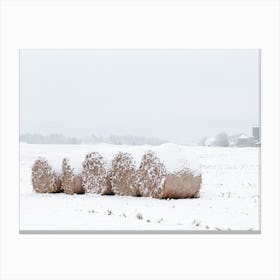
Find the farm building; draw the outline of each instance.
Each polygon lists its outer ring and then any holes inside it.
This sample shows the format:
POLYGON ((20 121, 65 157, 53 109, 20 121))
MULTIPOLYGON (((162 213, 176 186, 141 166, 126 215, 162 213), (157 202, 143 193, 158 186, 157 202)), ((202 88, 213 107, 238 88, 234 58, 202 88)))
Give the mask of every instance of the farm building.
POLYGON ((260 142, 260 127, 253 127, 252 130, 254 139, 258 142, 260 142))
POLYGON ((242 134, 237 138, 237 143, 235 144, 239 147, 248 147, 252 146, 253 140, 253 138, 249 136, 245 135, 247 134, 242 134))

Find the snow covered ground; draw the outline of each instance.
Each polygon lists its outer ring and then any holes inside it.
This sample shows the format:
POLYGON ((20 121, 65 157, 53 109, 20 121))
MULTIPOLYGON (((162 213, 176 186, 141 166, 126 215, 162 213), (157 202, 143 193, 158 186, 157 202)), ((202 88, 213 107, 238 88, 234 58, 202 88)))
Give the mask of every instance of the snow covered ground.
MULTIPOLYGON (((119 146, 105 144, 95 145, 42 145, 20 144, 20 231, 24 232, 33 231, 53 231, 57 230, 64 231, 70 230, 75 231, 138 230, 136 231, 147 230, 159 231, 163 230, 190 231, 260 231, 260 183, 259 148, 230 148, 179 146, 186 153, 196 153, 201 164, 202 181, 201 197, 197 199, 162 200, 140 197, 106 196, 87 194, 83 195, 49 194, 41 194, 33 192, 31 181, 31 167, 34 161, 40 156, 48 158, 56 158, 61 162, 63 156, 68 155, 83 157, 87 152, 96 151, 109 154, 113 151, 117 151, 119 146)), ((148 146, 139 146, 139 151, 147 150, 148 146)), ((134 146, 132 150, 138 149, 134 146)))

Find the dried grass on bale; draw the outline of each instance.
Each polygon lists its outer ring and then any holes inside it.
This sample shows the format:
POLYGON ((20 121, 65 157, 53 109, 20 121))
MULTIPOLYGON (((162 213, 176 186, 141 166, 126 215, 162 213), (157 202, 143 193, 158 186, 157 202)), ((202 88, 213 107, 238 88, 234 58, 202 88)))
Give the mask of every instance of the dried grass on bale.
POLYGON ((139 189, 141 196, 159 198, 161 194, 164 187, 164 184, 167 173, 166 169, 164 165, 156 155, 153 151, 148 151, 143 155, 138 172, 139 189))
POLYGON ((51 193, 60 192, 62 191, 61 184, 61 180, 60 175, 53 171, 47 160, 42 158, 39 158, 39 159, 35 161, 32 167, 32 182, 33 188, 36 192, 43 193, 51 193))
POLYGON ((106 163, 103 157, 97 152, 93 152, 88 154, 87 154, 83 163, 82 181, 84 189, 88 193, 107 194, 111 194, 112 192, 110 176, 110 174, 106 169, 106 163))
POLYGON ((156 155, 154 152, 150 151, 143 155, 143 156, 138 173, 139 179, 139 188, 141 196, 146 196, 156 198, 198 198, 200 190, 201 184, 201 175, 194 175, 187 169, 174 172, 168 172, 165 166, 156 155))
POLYGON ((80 175, 76 175, 74 172, 74 169, 70 167, 69 160, 65 158, 64 157, 62 164, 62 188, 66 194, 83 194, 85 191, 82 185, 82 178, 80 175))
POLYGON ((160 193, 161 198, 199 198, 200 194, 201 183, 202 181, 201 175, 194 176, 189 170, 184 170, 186 171, 181 171, 173 173, 168 174, 165 181, 163 190, 161 194, 160 193))
POLYGON ((112 162, 112 177, 111 181, 112 185, 112 189, 114 193, 120 195, 133 196, 137 196, 139 195, 139 191, 137 183, 137 171, 134 159, 133 158, 129 153, 123 152, 119 152, 114 158, 112 162))

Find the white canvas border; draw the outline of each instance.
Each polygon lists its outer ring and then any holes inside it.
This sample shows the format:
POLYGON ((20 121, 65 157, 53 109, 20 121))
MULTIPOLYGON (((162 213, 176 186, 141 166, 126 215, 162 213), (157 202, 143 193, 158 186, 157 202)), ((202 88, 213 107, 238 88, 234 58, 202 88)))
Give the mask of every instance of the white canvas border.
POLYGON ((1 1, 1 157, 1 241, 0 276, 4 279, 131 279, 136 278, 183 279, 279 279, 279 165, 279 1, 260 1, 154 1, 150 2, 108 1, 103 2, 93 1, 1 1), (262 51, 262 233, 258 235, 88 235, 20 235, 18 229, 18 184, 19 180, 18 161, 18 50, 23 48, 161 48, 186 48, 190 49, 205 48, 256 48, 262 51))

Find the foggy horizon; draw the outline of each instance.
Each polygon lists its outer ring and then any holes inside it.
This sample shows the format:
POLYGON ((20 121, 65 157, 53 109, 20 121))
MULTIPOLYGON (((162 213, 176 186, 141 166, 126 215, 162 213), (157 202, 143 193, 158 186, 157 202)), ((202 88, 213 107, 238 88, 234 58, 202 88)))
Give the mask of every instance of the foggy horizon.
MULTIPOLYGON (((124 136, 147 137, 156 138, 168 142, 173 142, 179 144, 193 144, 198 142, 202 137, 213 138, 218 134, 224 132, 230 136, 244 133, 252 137, 252 128, 260 124, 252 122, 252 126, 250 122, 245 124, 241 119, 238 123, 236 120, 205 120, 191 121, 195 127, 197 123, 205 123, 202 127, 203 133, 192 134, 187 139, 184 136, 178 137, 178 133, 176 136, 168 136, 171 130, 173 131, 177 129, 172 126, 172 122, 170 119, 168 123, 164 122, 163 127, 159 127, 156 121, 148 121, 150 132, 145 134, 137 132, 137 127, 134 129, 135 123, 127 124, 129 123, 123 123, 123 127, 119 126, 116 128, 110 128, 107 133, 103 133, 107 128, 106 124, 101 128, 90 129, 92 128, 85 126, 68 125, 61 123, 51 123, 45 122, 28 124, 23 124, 20 130, 21 134, 27 134, 25 133, 46 135, 57 134, 61 134, 66 137, 71 137, 80 138, 94 135, 100 137, 108 137, 112 135, 124 136), (224 129, 222 125, 219 125, 221 122, 232 126, 230 129, 224 129), (169 133, 159 132, 159 130, 165 130, 166 126, 169 127, 169 133), (216 127, 214 130, 210 123, 216 123, 216 127), (152 133, 155 128, 158 133, 152 133)), ((187 127, 191 127, 185 120, 181 120, 180 124, 184 123, 187 127)), ((174 120, 177 124, 179 120, 174 120)))
POLYGON ((93 134, 100 136, 117 135, 131 135, 157 138, 176 143, 185 143, 196 142, 204 136, 212 137, 221 132, 225 132, 229 135, 244 133, 250 136, 253 126, 259 126, 259 98, 259 50, 254 50, 20 50, 20 133, 31 133, 48 134, 57 133, 73 137, 81 137, 93 134))

